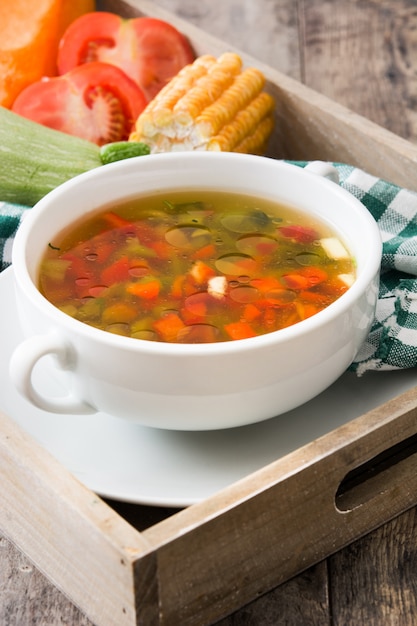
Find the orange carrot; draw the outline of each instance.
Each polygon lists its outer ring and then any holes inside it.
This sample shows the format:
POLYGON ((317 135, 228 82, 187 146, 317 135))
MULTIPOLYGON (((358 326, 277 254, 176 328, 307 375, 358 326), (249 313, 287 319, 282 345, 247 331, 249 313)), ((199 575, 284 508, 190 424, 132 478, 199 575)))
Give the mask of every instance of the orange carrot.
POLYGON ((154 328, 161 337, 163 341, 176 341, 178 334, 185 326, 184 322, 181 319, 178 314, 174 312, 171 312, 164 315, 157 320, 153 324, 154 328))
POLYGON ((252 303, 248 303, 244 308, 242 317, 246 322, 250 322, 255 320, 255 319, 261 315, 261 312, 258 307, 257 307, 252 303))
POLYGON ((296 309, 300 319, 305 319, 309 317, 322 310, 323 306, 318 306, 311 302, 296 302, 296 309))
POLYGON ((256 334, 250 325, 246 322, 236 322, 230 323, 225 325, 224 328, 226 332, 232 340, 236 340, 248 338, 257 336, 256 334))
POLYGON ((161 240, 156 240, 149 245, 156 253, 159 258, 164 260, 168 259, 172 257, 172 246, 168 242, 161 240))
POLYGON ((258 277, 260 278, 255 278, 250 281, 250 284, 258 289, 261 293, 265 293, 269 291, 277 288, 281 288, 282 286, 278 279, 274 277, 258 277))
POLYGON ((300 270, 300 274, 301 274, 308 280, 309 286, 313 286, 325 281, 328 279, 328 275, 326 271, 319 267, 315 266, 306 266, 300 270))
POLYGON ((185 275, 179 275, 174 278, 171 288, 170 292, 170 296, 176 299, 180 299, 182 297, 183 293, 183 287, 185 279, 185 275))
POLYGON ((192 258, 195 259, 206 259, 213 258, 216 252, 216 248, 215 248, 214 244, 206 244, 208 245, 202 247, 198 249, 192 254, 192 258))
POLYGON ((148 300, 156 298, 158 296, 161 286, 160 281, 157 279, 152 278, 152 279, 129 283, 126 288, 127 292, 138 297, 148 300))
POLYGON ((207 284, 209 279, 215 276, 216 274, 215 270, 209 266, 201 260, 197 260, 194 264, 189 272, 193 279, 196 284, 199 285, 207 284))
POLYGON ((308 278, 298 273, 293 272, 293 273, 283 275, 282 278, 283 283, 290 289, 297 290, 308 289, 309 285, 309 281, 308 278))
POLYGON ((101 280, 104 285, 110 286, 117 282, 121 282, 125 280, 129 277, 129 267, 130 269, 129 260, 126 254, 124 256, 118 259, 112 264, 106 267, 101 274, 101 280))
POLYGON ((323 308, 329 304, 330 300, 327 295, 320 292, 311 291, 307 290, 305 291, 300 291, 299 296, 300 300, 315 303, 320 307, 323 308))
POLYGON ((69 24, 79 16, 95 9, 95 0, 38 0, 34 2, 30 0, 2 0, 0 4, 0 105, 10 108, 18 94, 27 86, 45 76, 57 75, 56 60, 59 40, 69 24))
POLYGON ((133 227, 132 223, 120 216, 116 213, 112 211, 107 211, 103 216, 103 220, 107 223, 109 227, 115 229, 127 227, 133 227))

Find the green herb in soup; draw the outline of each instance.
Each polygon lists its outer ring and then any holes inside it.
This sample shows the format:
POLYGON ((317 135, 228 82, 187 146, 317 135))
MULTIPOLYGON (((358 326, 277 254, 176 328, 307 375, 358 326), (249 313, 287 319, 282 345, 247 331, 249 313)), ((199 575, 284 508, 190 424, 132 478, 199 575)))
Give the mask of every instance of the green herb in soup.
POLYGON ((232 193, 208 192, 174 192, 136 199, 107 209, 77 224, 50 243, 40 267, 39 286, 45 297, 64 312, 83 322, 106 331, 139 339, 179 343, 209 343, 250 338, 287 327, 318 313, 342 295, 355 280, 354 262, 343 243, 329 227, 291 209, 268 201, 232 193))

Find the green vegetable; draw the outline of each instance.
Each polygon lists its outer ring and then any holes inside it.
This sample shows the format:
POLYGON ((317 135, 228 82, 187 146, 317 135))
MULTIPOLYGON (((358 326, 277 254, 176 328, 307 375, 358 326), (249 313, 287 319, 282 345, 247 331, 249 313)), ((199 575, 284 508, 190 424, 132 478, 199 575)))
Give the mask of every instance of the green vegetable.
POLYGON ((147 144, 140 142, 121 141, 103 145, 100 149, 100 155, 102 164, 106 164, 125 159, 137 156, 142 156, 150 154, 150 149, 147 144))
POLYGON ((145 144, 130 142, 120 142, 101 147, 93 143, 77 137, 48 128, 14 113, 0 106, 0 200, 28 206, 32 206, 49 192, 64 182, 82 173, 113 161, 149 153, 149 149, 145 144))

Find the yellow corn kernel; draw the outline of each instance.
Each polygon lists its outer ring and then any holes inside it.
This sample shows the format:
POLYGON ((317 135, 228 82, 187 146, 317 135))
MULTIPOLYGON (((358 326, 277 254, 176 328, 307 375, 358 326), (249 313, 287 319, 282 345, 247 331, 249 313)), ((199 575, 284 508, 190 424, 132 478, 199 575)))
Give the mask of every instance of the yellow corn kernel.
POLYGON ((249 68, 242 70, 242 60, 237 54, 228 52, 216 59, 209 55, 200 56, 194 63, 187 66, 158 93, 141 114, 130 137, 130 141, 142 141, 148 144, 152 153, 179 150, 212 150, 262 153, 273 128, 273 115, 275 104, 272 96, 263 91, 265 84, 265 78, 261 71, 256 68, 249 68))
POLYGON ((268 141, 274 127, 274 121, 272 117, 267 117, 257 126, 253 133, 250 134, 244 139, 234 148, 233 152, 247 153, 260 155, 264 154, 267 148, 268 141))
POLYGON ((230 123, 222 127, 217 135, 209 139, 207 146, 207 150, 232 151, 243 142, 245 138, 251 136, 265 118, 272 118, 275 102, 271 95, 265 92, 262 92, 252 100, 247 107, 237 112, 237 113, 230 123))

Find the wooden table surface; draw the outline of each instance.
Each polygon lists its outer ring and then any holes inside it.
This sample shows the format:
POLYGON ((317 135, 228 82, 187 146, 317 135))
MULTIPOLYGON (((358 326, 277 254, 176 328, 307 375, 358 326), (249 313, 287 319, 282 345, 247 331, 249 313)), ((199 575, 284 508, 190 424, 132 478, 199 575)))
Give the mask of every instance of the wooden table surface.
MULTIPOLYGON (((158 4, 300 81, 403 137, 417 144, 417 0, 253 0, 156 0, 158 4)), ((350 626, 372 625, 409 626, 417 623, 417 509, 412 509, 219 622, 217 626, 319 625, 350 626)), ((0 626, 91 626, 91 622, 40 573, 7 539, 0 537, 0 626)), ((139 506, 110 503, 140 530, 172 512, 139 506)))

